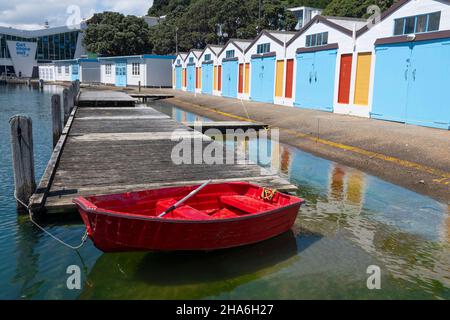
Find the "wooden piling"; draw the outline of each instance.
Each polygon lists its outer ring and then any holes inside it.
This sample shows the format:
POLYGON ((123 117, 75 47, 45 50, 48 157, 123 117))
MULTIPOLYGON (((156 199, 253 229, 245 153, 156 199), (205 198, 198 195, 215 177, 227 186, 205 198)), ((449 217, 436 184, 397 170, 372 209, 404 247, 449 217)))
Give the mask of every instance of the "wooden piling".
MULTIPOLYGON (((30 198, 34 193, 36 188, 34 166, 33 142, 32 129, 32 121, 30 117, 19 115, 17 115, 10 118, 12 157, 15 188, 15 194, 18 199, 27 205, 30 198)), ((25 209, 18 201, 17 204, 18 208, 25 209)))
POLYGON ((69 90, 68 89, 64 89, 63 92, 63 100, 64 118, 64 125, 66 124, 70 114, 69 94, 69 90))
POLYGON ((60 137, 62 132, 61 111, 61 100, 60 95, 56 94, 54 95, 53 95, 51 100, 52 108, 52 121, 53 143, 53 149, 56 145, 60 137))

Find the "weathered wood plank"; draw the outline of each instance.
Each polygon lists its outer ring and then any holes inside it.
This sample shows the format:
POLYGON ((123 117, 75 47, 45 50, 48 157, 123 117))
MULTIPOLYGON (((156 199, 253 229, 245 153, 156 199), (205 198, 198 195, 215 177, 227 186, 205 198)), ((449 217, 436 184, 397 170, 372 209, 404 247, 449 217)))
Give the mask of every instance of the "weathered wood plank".
MULTIPOLYGON (((34 166, 33 140, 32 127, 32 122, 31 118, 25 116, 17 115, 9 120, 10 124, 11 134, 12 158, 15 190, 15 196, 25 204, 28 204, 30 198, 33 194, 36 188, 34 166)), ((23 207, 18 203, 17 203, 18 207, 23 207)))
MULTIPOLYGON (((176 121, 149 107, 108 107, 105 101, 105 107, 92 107, 76 108, 70 118, 63 132, 65 138, 63 146, 53 155, 47 171, 41 183, 45 196, 40 195, 36 203, 46 201, 45 207, 48 212, 63 212, 75 210, 72 199, 78 195, 103 194, 181 185, 198 184, 210 179, 216 182, 227 181, 252 181, 259 184, 287 191, 296 190, 295 186, 255 164, 242 159, 243 155, 236 155, 234 150, 176 121), (205 148, 214 144, 224 155, 230 151, 235 160, 232 164, 222 163, 211 165, 201 161, 205 148), (189 157, 190 163, 180 164, 173 163, 171 156, 174 148, 182 139, 188 138, 193 145, 197 144, 198 149, 193 149, 189 157), (200 159, 196 165, 195 160, 200 159)), ((101 99, 101 93, 97 91, 92 97, 101 99)), ((84 91, 78 98, 83 99, 84 91)), ((223 156, 219 154, 218 159, 222 160, 223 156)))

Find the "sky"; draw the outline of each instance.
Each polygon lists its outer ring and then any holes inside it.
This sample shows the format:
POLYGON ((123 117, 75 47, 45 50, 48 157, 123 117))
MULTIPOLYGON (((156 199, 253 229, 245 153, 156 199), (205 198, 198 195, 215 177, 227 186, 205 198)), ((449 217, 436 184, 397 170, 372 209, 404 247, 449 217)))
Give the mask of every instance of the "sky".
POLYGON ((0 26, 4 26, 30 30, 42 29, 46 19, 49 23, 50 27, 62 26, 68 24, 75 24, 79 22, 79 17, 84 18, 89 18, 94 12, 113 11, 140 16, 145 15, 153 3, 153 0, 0 0, 0 26))

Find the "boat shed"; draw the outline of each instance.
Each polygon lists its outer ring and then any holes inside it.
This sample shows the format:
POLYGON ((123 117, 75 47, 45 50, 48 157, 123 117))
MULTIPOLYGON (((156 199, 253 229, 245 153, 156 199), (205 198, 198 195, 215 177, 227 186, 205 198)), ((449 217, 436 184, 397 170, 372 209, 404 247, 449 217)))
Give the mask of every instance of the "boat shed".
POLYGON ((218 64, 214 71, 216 81, 214 82, 217 89, 217 93, 225 97, 245 99, 249 99, 249 93, 250 65, 249 61, 245 60, 245 50, 248 48, 252 41, 250 40, 230 39, 218 54, 218 64))
POLYGON ((286 87, 287 97, 292 97, 293 105, 297 107, 339 113, 349 113, 350 97, 353 67, 355 59, 354 54, 355 36, 356 30, 362 27, 366 22, 362 19, 331 17, 317 15, 307 24, 289 41, 287 49, 288 66, 294 64, 294 76, 291 78, 291 71, 287 72, 286 87))
POLYGON ((173 79, 173 88, 177 90, 181 90, 186 87, 185 78, 185 63, 184 61, 187 55, 187 53, 178 53, 175 58, 172 65, 173 71, 172 75, 173 79))
MULTIPOLYGON (((372 56, 371 74, 368 97, 368 108, 372 118, 446 129, 450 129, 450 110, 449 106, 450 96, 449 84, 450 66, 450 1, 423 0, 419 1, 409 0, 400 0, 383 13, 379 23, 360 29, 357 33, 356 49, 359 55, 365 53, 372 56)), ((359 102, 358 97, 355 92, 355 102, 359 102)))
POLYGON ((274 31, 264 30, 254 39, 245 51, 245 61, 250 61, 250 99, 256 101, 270 103, 279 103, 283 104, 285 92, 285 83, 284 79, 286 62, 286 51, 287 43, 295 36, 296 32, 274 31))
POLYGON ((38 68, 39 70, 39 79, 41 79, 47 82, 52 82, 56 81, 55 76, 55 70, 56 72, 55 65, 52 63, 47 63, 43 64, 39 64, 38 68))
POLYGON ((199 65, 199 58, 202 52, 202 50, 195 49, 191 49, 187 55, 185 59, 186 75, 186 91, 191 92, 201 92, 201 68, 201 62, 199 65))
POLYGON ((201 67, 201 93, 211 95, 218 90, 214 88, 215 81, 217 78, 216 69, 218 62, 218 54, 224 46, 216 45, 207 45, 203 51, 200 55, 198 61, 199 67, 201 67))
POLYGON ((133 86, 152 87, 157 87, 172 88, 172 63, 176 56, 145 54, 143 55, 127 56, 105 57, 99 58, 101 65, 101 81, 105 84, 113 84, 119 87, 133 86))
POLYGON ((52 61, 56 68, 55 81, 73 81, 78 80, 83 83, 100 83, 100 64, 97 58, 80 58, 79 59, 63 60, 58 60, 52 61))

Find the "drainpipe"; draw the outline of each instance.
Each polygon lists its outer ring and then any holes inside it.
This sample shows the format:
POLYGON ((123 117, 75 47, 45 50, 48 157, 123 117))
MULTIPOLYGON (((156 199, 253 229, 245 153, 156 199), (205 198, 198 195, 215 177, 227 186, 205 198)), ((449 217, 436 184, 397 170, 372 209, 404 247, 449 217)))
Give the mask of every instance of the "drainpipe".
POLYGON ((352 35, 353 51, 357 50, 356 49, 356 23, 353 24, 352 35))
POLYGON ((242 68, 243 75, 243 79, 242 90, 241 99, 242 101, 244 94, 245 96, 245 90, 246 76, 245 72, 246 68, 246 62, 244 50, 245 51, 242 47, 241 54, 242 52, 243 62, 243 70, 242 68))

